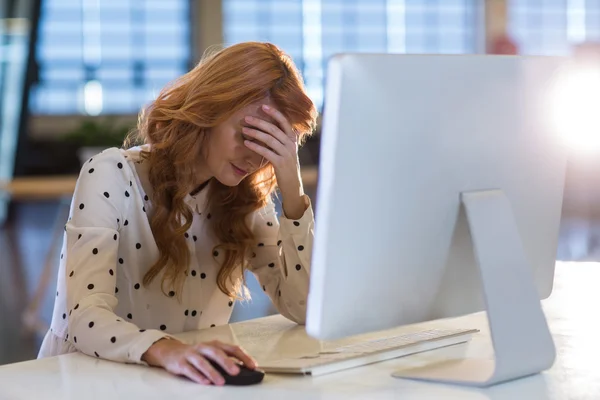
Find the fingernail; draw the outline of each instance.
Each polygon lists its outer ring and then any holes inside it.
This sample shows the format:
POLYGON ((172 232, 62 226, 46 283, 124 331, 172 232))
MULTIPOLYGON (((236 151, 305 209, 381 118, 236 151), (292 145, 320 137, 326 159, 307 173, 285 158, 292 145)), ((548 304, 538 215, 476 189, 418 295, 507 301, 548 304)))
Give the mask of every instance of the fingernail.
POLYGON ((270 110, 270 107, 268 105, 264 105, 262 106, 264 110, 270 110))
POLYGON ((250 122, 253 120, 253 117, 249 116, 246 116, 245 119, 245 121, 250 122))
POLYGON ((235 365, 231 367, 230 368, 230 373, 235 374, 237 375, 240 371, 239 367, 235 365))

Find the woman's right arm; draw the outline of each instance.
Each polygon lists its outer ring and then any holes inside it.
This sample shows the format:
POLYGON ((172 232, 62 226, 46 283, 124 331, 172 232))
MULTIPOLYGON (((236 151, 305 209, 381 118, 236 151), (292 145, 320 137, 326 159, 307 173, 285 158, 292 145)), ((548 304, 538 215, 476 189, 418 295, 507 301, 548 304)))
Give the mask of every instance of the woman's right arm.
POLYGON ((126 215, 132 196, 127 196, 125 192, 131 190, 130 183, 133 178, 124 158, 118 149, 109 149, 85 163, 80 174, 73 197, 71 218, 66 227, 66 261, 65 265, 69 336, 72 343, 80 351, 88 355, 121 362, 144 363, 141 359, 142 355, 152 344, 169 335, 159 330, 140 330, 136 325, 118 317, 114 312, 118 302, 115 293, 118 263, 119 227, 126 215))
POLYGON ((119 150, 110 149, 88 161, 84 166, 79 177, 73 198, 71 218, 66 227, 66 279, 69 339, 78 350, 88 355, 120 362, 146 364, 163 368, 173 374, 185 376, 196 382, 206 384, 212 383, 222 385, 224 380, 205 358, 214 359, 233 376, 240 370, 230 357, 237 358, 250 368, 256 368, 256 363, 240 347, 216 341, 194 345, 188 345, 172 339, 168 334, 158 330, 142 330, 134 324, 120 318, 113 312, 118 302, 115 295, 120 222, 125 220, 131 197, 125 194, 130 188, 133 179, 126 165, 126 161, 119 150))

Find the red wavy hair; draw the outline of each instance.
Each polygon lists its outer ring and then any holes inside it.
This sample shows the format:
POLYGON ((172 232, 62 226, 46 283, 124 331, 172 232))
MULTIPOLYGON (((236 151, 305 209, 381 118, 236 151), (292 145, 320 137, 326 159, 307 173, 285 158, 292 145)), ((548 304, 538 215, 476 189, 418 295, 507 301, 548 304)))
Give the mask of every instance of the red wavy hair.
MULTIPOLYGON (((291 58, 275 45, 268 43, 248 42, 230 46, 203 58, 197 66, 164 89, 153 102, 140 113, 137 129, 128 138, 126 145, 145 143, 151 145, 150 151, 143 151, 142 156, 149 164, 149 180, 152 186, 153 213, 150 218, 150 224, 160 255, 144 276, 144 284, 148 285, 163 271, 161 286, 165 293, 165 282, 180 295, 190 260, 190 255, 184 236, 192 224, 193 212, 183 200, 194 188, 197 160, 210 130, 244 107, 267 98, 285 115, 299 135, 299 144, 315 129, 317 112, 314 105, 306 93, 302 79, 291 58)), ((268 164, 246 178, 237 187, 228 187, 213 179, 209 181, 208 205, 212 217, 208 222, 224 257, 217 278, 218 288, 228 296, 238 298, 243 282, 232 278, 238 268, 241 273, 245 267, 255 238, 246 223, 246 216, 268 204, 277 185, 273 167, 268 164)))

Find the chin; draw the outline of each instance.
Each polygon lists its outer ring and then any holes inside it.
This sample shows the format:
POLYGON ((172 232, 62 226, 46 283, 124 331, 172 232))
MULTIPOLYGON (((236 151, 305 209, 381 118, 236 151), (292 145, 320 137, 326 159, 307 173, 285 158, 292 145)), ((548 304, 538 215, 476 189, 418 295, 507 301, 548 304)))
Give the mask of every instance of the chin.
POLYGON ((224 177, 216 177, 219 182, 224 185, 229 187, 233 187, 238 186, 242 181, 244 179, 237 176, 226 176, 224 177))

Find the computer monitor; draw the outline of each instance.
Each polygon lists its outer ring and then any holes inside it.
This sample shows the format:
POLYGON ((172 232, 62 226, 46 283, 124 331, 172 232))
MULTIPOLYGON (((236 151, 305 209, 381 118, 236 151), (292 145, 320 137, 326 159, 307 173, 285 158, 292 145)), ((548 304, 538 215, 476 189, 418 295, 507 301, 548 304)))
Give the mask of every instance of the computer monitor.
POLYGON ((479 385, 488 385, 545 370, 554 363, 555 350, 540 303, 552 290, 566 163, 566 149, 551 122, 553 89, 568 69, 563 58, 539 57, 458 55, 341 54, 331 58, 328 68, 321 142, 315 233, 306 329, 309 335, 324 340, 487 310, 496 354, 496 364, 481 360, 466 360, 403 374, 409 377, 479 385))

